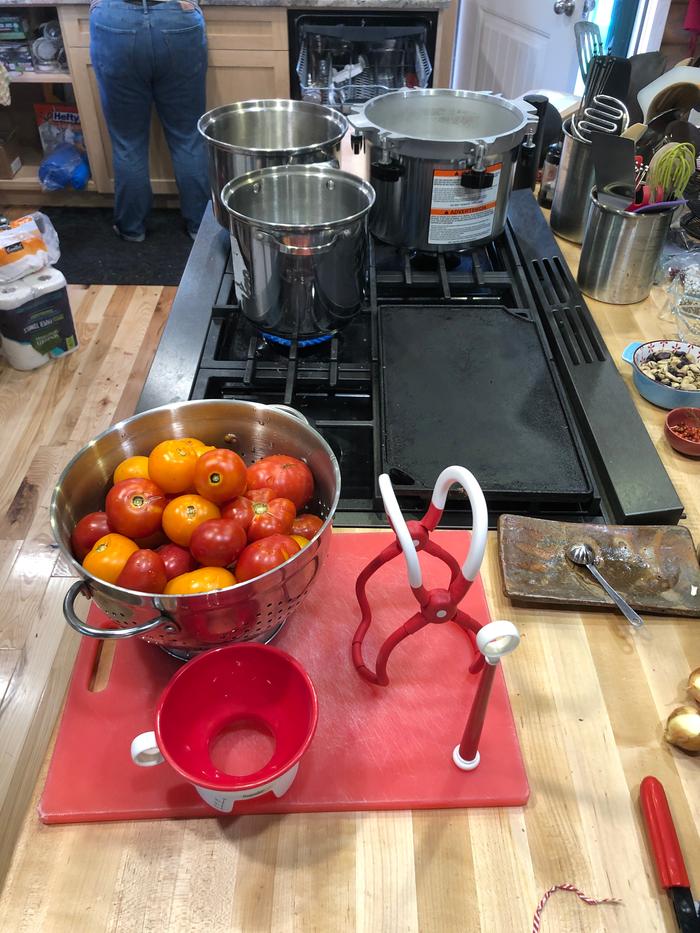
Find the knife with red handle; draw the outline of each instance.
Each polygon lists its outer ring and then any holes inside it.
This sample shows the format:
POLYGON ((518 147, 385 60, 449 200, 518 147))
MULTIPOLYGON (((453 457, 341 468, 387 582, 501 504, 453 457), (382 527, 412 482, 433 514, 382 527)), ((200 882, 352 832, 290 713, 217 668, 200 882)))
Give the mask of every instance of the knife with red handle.
POLYGON ((662 785, 655 777, 647 776, 642 780, 640 788, 640 799, 648 837, 653 851, 658 876, 661 884, 667 891, 672 901, 679 929, 683 933, 700 933, 700 920, 690 888, 690 884, 666 795, 662 785))

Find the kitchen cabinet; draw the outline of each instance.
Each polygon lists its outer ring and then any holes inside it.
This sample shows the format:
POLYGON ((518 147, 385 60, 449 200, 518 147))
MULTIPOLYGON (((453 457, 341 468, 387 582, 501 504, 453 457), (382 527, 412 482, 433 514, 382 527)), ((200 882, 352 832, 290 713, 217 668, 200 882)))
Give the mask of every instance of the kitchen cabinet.
MULTIPOLYGON (((285 11, 280 8, 253 8, 205 7, 204 13, 207 24, 209 51, 207 81, 207 107, 211 108, 238 100, 289 96, 289 78, 285 11)), ((114 182, 109 135, 102 111, 96 79, 89 55, 89 23, 86 6, 58 7, 77 102, 93 177, 98 192, 113 193, 114 182)), ((151 131, 150 150, 150 168, 153 191, 157 194, 177 193, 169 152, 161 126, 154 113, 151 131)))

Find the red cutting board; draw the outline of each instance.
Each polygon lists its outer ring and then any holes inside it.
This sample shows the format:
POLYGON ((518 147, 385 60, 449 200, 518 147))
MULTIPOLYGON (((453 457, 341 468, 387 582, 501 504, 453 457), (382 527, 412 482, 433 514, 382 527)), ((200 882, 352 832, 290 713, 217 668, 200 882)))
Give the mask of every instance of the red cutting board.
MULTIPOLYGON (((517 806, 527 802, 529 789, 503 677, 497 674, 480 746, 481 764, 472 772, 459 771, 450 758, 461 737, 478 678, 467 674, 472 652, 467 636, 453 623, 427 626, 403 642, 389 659, 389 687, 373 687, 360 678, 351 662, 351 641, 360 617, 353 589, 358 572, 391 540, 383 533, 334 534, 330 553, 310 593, 274 642, 302 662, 315 684, 319 702, 318 730, 289 792, 279 800, 271 795, 235 804, 235 814, 466 807, 517 806)), ((39 810, 40 818, 47 823, 218 816, 167 763, 152 768, 138 768, 130 759, 130 742, 138 733, 152 729, 157 697, 180 664, 156 647, 135 638, 117 644, 107 686, 98 693, 90 689, 101 642, 85 638, 78 655, 39 810)), ((373 610, 373 623, 365 643, 365 658, 373 668, 379 642, 416 610, 402 557, 381 569, 369 583, 368 593, 373 610)), ((478 578, 461 607, 484 624, 490 619, 481 582, 478 578)), ((465 531, 436 532, 436 540, 461 562, 469 540, 465 531)), ((447 584, 447 567, 424 554, 420 555, 428 587, 447 584)), ((90 625, 100 624, 100 611, 91 607, 90 625)))

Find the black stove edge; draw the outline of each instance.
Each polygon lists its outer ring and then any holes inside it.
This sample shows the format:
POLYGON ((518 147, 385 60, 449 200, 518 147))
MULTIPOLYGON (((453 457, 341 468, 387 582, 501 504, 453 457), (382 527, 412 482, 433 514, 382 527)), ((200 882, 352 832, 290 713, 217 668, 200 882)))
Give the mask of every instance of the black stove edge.
POLYGON ((655 523, 676 524, 683 514, 683 506, 638 413, 628 388, 611 357, 537 202, 529 189, 512 193, 509 209, 509 218, 559 369, 568 389, 606 498, 616 522, 630 524, 655 523))
POLYGON ((211 308, 216 302, 230 251, 229 234, 216 222, 210 203, 206 210, 174 300, 169 317, 136 407, 136 413, 175 402, 188 400, 192 393, 210 322, 211 308))

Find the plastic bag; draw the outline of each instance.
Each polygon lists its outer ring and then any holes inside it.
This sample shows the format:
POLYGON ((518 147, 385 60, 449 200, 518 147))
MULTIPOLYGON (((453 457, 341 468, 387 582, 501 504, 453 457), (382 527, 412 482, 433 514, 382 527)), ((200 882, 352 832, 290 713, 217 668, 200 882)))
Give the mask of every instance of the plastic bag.
POLYGON ((696 252, 685 255, 664 256, 661 284, 666 288, 669 299, 669 313, 676 325, 678 340, 694 343, 700 342, 700 258, 696 252))
POLYGON ((54 191, 69 187, 79 190, 84 189, 90 177, 90 171, 86 153, 71 144, 64 144, 59 146, 43 159, 39 167, 38 175, 44 191, 54 191))
POLYGON ((59 241, 55 229, 47 216, 38 212, 24 216, 0 228, 0 283, 9 283, 57 262, 60 257, 59 241))

